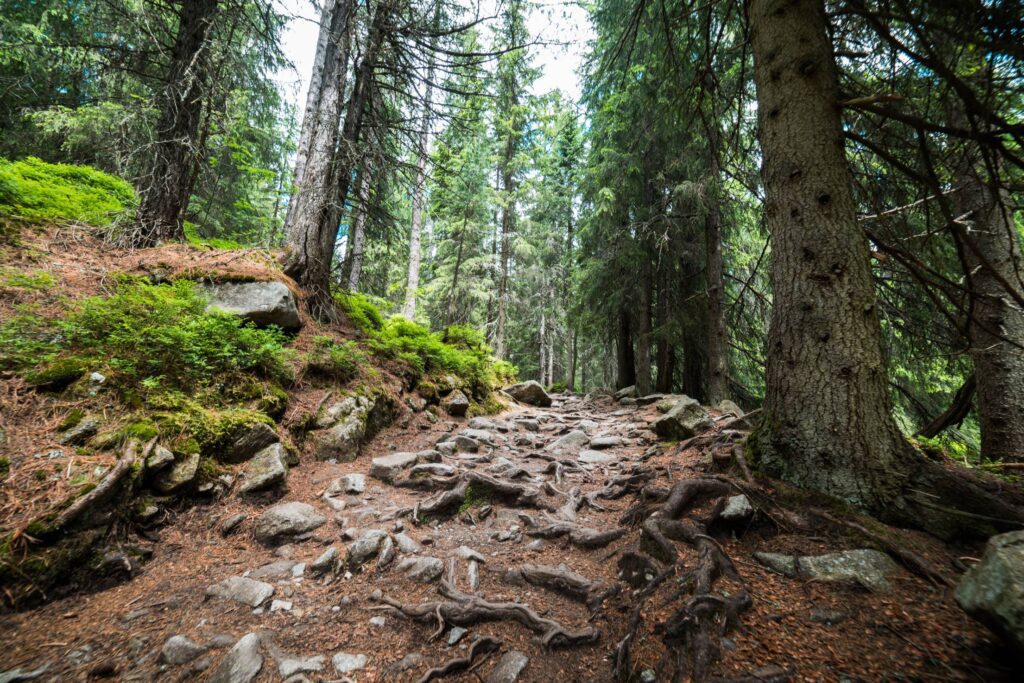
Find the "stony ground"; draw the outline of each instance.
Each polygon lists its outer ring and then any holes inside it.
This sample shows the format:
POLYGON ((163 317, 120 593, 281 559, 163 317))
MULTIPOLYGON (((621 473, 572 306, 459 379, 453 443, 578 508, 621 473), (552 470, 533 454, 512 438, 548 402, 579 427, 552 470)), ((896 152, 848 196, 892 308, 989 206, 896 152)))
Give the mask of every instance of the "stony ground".
MULTIPOLYGON (((421 680, 433 668, 464 657, 470 670, 459 673, 456 663, 447 681, 612 681, 616 653, 628 637, 628 660, 637 680, 670 680, 664 625, 677 610, 704 552, 678 543, 679 563, 647 592, 633 588, 651 581, 657 568, 635 565, 640 530, 619 517, 643 495, 622 483, 637 475, 651 491, 704 475, 712 456, 699 450, 660 446, 648 425, 657 415, 653 406, 622 406, 607 398, 558 397, 551 408, 516 407, 492 419, 430 421, 420 412, 381 433, 355 463, 304 462, 292 471, 285 491, 255 499, 232 494, 209 506, 182 509, 159 529, 154 556, 136 579, 107 590, 62 599, 33 610, 0 617, 0 681, 30 680, 9 675, 13 668, 38 680, 67 681, 106 676, 128 681, 421 680), (459 434, 458 447, 426 452, 459 434)), ((949 592, 899 568, 880 586, 786 578, 752 559, 757 550, 812 555, 858 547, 851 539, 791 533, 759 511, 740 525, 717 530, 712 544, 732 559, 737 575, 715 585, 717 601, 747 589, 752 605, 722 641, 712 673, 725 678, 759 673, 766 681, 786 670, 802 681, 945 680, 1013 680, 1009 666, 1000 662, 984 629, 964 617, 949 592)), ((919 551, 955 579, 951 551, 921 536, 919 551)))

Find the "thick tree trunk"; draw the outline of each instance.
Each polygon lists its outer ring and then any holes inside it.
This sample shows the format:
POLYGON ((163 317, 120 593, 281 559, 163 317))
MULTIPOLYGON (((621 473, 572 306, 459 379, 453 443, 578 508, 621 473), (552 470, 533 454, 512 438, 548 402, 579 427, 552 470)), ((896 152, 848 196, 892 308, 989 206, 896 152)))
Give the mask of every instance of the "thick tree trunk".
POLYGON ((621 389, 636 384, 636 377, 634 359, 632 333, 629 312, 623 307, 619 312, 618 330, 616 346, 617 371, 616 378, 616 389, 621 389))
POLYGON ((511 238, 514 228, 514 202, 515 182, 511 167, 515 146, 514 140, 511 135, 506 144, 502 174, 502 186, 506 201, 502 209, 500 241, 500 268, 497 304, 497 327, 495 335, 495 356, 499 359, 505 359, 506 355, 505 341, 507 321, 508 287, 511 238))
POLYGON ((758 440, 762 465, 769 473, 870 509, 882 510, 900 495, 911 452, 891 415, 880 327, 870 270, 868 242, 856 224, 851 175, 845 157, 839 111, 836 70, 822 0, 752 0, 750 10, 768 226, 772 236, 774 306, 769 330, 765 419, 758 440))
POLYGON ((333 205, 336 201, 338 131, 350 45, 350 26, 353 8, 352 0, 335 0, 325 8, 324 23, 328 24, 330 36, 327 42, 319 84, 311 82, 310 87, 320 89, 311 135, 301 180, 297 180, 289 214, 291 221, 284 226, 288 251, 284 271, 298 280, 307 295, 307 307, 318 317, 326 313, 330 299, 329 274, 334 252, 333 238, 328 246, 322 228, 335 214, 333 205))
POLYGON ((463 258, 466 228, 468 223, 468 210, 466 211, 461 228, 458 233, 458 244, 456 256, 456 261, 453 270, 452 280, 448 295, 447 310, 445 320, 445 327, 449 326, 455 323, 457 295, 460 273, 463 262, 463 258))
POLYGON ((646 264, 643 268, 643 276, 640 283, 640 303, 638 313, 638 330, 636 342, 636 383, 638 395, 647 396, 653 392, 651 347, 652 343, 652 298, 653 280, 650 273, 650 266, 646 264))
POLYGON ((570 349, 568 360, 568 367, 566 375, 566 387, 569 392, 575 392, 575 379, 577 371, 578 353, 578 330, 573 326, 570 349))
POLYGON ((717 127, 717 120, 713 119, 707 127, 707 139, 709 158, 708 173, 714 189, 710 194, 710 202, 705 222, 705 275, 707 290, 707 317, 708 321, 707 340, 707 401, 714 404, 728 397, 728 341, 725 316, 725 296, 721 227, 719 148, 719 135, 717 127))
POLYGON ((683 256, 680 264, 682 296, 683 300, 682 308, 681 337, 683 351, 682 368, 682 391, 687 395, 703 403, 707 398, 708 358, 708 341, 709 329, 704 262, 703 256, 699 247, 683 256))
POLYGON ((147 173, 143 179, 136 226, 125 234, 124 239, 130 246, 143 247, 152 246, 162 241, 184 239, 184 214, 187 209, 194 179, 193 162, 199 154, 197 136, 202 117, 203 89, 205 85, 209 49, 208 40, 219 9, 218 0, 185 0, 181 6, 178 29, 170 57, 165 87, 161 100, 155 141, 151 148, 152 156, 147 173))
POLYGON ((540 319, 539 334, 539 380, 542 385, 547 385, 546 367, 547 369, 546 357, 545 316, 542 311, 540 319))
POLYGON ((351 254, 347 278, 347 289, 352 292, 357 292, 359 288, 365 244, 365 227, 367 215, 369 211, 369 169, 364 165, 359 174, 357 190, 358 206, 352 229, 352 237, 350 249, 351 254))
MULTIPOLYGON (((970 291, 971 317, 969 323, 970 353, 975 369, 978 414, 981 431, 982 456, 995 460, 1024 462, 1024 309, 1019 302, 1024 300, 1024 263, 1019 235, 1014 224, 1011 197, 990 179, 984 158, 976 143, 967 140, 956 156, 956 181, 963 184, 961 189, 952 195, 956 223, 955 228, 967 270, 966 278, 970 291)), ((952 125, 971 128, 968 118, 959 109, 950 116, 952 125)))

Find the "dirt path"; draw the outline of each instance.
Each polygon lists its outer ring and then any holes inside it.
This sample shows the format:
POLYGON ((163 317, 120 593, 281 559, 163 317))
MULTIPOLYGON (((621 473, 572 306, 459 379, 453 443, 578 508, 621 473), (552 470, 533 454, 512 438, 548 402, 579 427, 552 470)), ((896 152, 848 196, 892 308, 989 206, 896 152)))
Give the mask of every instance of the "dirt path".
MULTIPOLYGON (((242 680, 260 665, 255 680, 419 680, 428 669, 474 653, 473 671, 445 679, 465 681, 611 681, 615 649, 630 627, 638 594, 620 579, 619 561, 638 545, 638 529, 620 526, 619 516, 637 501, 635 492, 617 499, 598 496, 615 477, 644 471, 651 485, 664 487, 704 472, 707 458, 695 450, 666 454, 647 427, 655 409, 568 397, 549 408, 518 407, 491 419, 429 421, 420 413, 380 434, 355 463, 305 462, 291 471, 286 492, 273 498, 248 499, 232 494, 211 505, 183 510, 160 530, 154 556, 136 579, 111 589, 70 598, 0 619, 0 671, 46 667, 37 680, 78 680, 103 674, 123 680, 242 680), (310 504, 327 522, 293 542, 271 548, 255 539, 257 518, 274 505, 294 501, 310 504), (371 475, 372 459, 398 452, 424 452, 454 434, 467 435, 481 445, 478 451, 422 456, 417 471, 397 471, 394 485, 371 475), (449 607, 428 604, 445 601, 515 619, 468 624, 462 637, 449 607), (207 594, 210 586, 242 575, 258 583, 243 586, 258 607, 207 594), (363 491, 322 497, 336 479, 351 474, 362 475, 363 491), (314 563, 332 546, 342 566, 318 579, 314 563), (560 576, 562 593, 536 583, 561 564, 579 576, 560 576), (344 564, 349 547, 368 548, 362 568, 344 564), (425 604, 422 621, 399 614, 388 603, 410 608, 425 604), (244 518, 231 534, 222 535, 222 523, 239 514, 244 518), (451 491, 466 494, 447 507, 432 509, 451 491), (570 535, 544 539, 558 531, 553 524, 575 524, 570 535), (569 434, 574 445, 554 450, 551 444, 569 434), (257 594, 264 583, 273 590, 273 597, 257 594), (497 480, 503 491, 485 485, 497 480)), ((997 681, 1000 674, 980 653, 990 646, 985 633, 962 616, 946 591, 905 573, 892 579, 898 590, 886 594, 784 579, 751 560, 752 550, 770 549, 809 554, 836 549, 830 540, 759 534, 754 528, 739 540, 728 534, 717 539, 750 589, 753 605, 742 617, 743 628, 722 641, 723 659, 712 669, 720 675, 740 675, 765 666, 796 667, 799 680, 880 680, 889 676, 997 681)), ((664 680, 665 647, 652 628, 673 613, 672 595, 684 581, 673 576, 639 613, 644 626, 630 644, 631 658, 642 680, 664 680)), ((698 551, 679 545, 683 567, 694 567, 698 551)))

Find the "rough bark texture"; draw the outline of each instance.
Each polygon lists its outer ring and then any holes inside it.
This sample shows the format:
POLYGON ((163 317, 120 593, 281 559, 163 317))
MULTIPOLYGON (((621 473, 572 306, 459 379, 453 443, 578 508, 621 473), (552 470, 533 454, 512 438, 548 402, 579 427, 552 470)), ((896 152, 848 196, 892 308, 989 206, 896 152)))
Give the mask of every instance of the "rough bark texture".
POLYGON ((500 269, 497 306, 498 310, 496 331, 494 340, 495 356, 499 359, 504 359, 506 354, 505 342, 507 319, 509 265, 511 246, 511 236, 514 229, 514 215, 515 207, 513 198, 515 191, 515 180, 512 167, 516 146, 515 137, 510 133, 505 144, 501 169, 502 191, 506 199, 502 208, 500 236, 500 269))
MULTIPOLYGON (((982 453, 988 459, 1024 462, 1024 310, 1020 303, 1024 297, 1024 260, 1008 194, 990 182, 985 161, 976 142, 966 141, 956 158, 957 181, 963 184, 961 190, 952 195, 957 224, 955 228, 962 246, 961 251, 968 271, 967 278, 971 293, 970 353, 975 369, 982 453)), ((970 124, 959 109, 951 114, 952 125, 970 128, 970 124)))
POLYGON ((172 49, 156 132, 157 137, 152 147, 152 159, 142 187, 136 226, 125 234, 125 239, 131 246, 148 247, 163 241, 184 239, 183 223, 193 183, 193 163, 198 154, 197 136, 202 115, 206 65, 208 60, 208 38, 219 9, 217 0, 185 0, 180 8, 178 29, 172 49))
POLYGON ((774 475, 868 508, 883 509, 897 494, 904 477, 909 449, 890 414, 887 380, 865 236, 857 227, 851 177, 845 157, 837 96, 836 70, 821 0, 754 0, 750 6, 768 227, 772 233, 774 303, 769 335, 765 424, 759 436, 761 466, 774 475))
POLYGON ((631 325, 629 311, 624 308, 620 310, 616 347, 617 370, 616 381, 616 388, 621 389, 635 384, 636 380, 631 325))
POLYGON ((648 265, 644 270, 644 275, 640 284, 640 304, 638 312, 638 329, 636 349, 636 383, 638 395, 645 396, 653 393, 652 367, 652 324, 651 320, 652 310, 652 294, 653 284, 648 265))
POLYGON ((350 251, 351 255, 347 280, 348 291, 357 292, 359 288, 364 250, 365 236, 365 225, 368 212, 369 188, 368 170, 365 166, 359 173, 359 182, 357 191, 358 203, 358 210, 353 224, 350 251))
POLYGON ((708 174, 715 190, 711 194, 705 221, 707 305, 708 324, 707 339, 707 401, 714 404, 728 397, 728 340, 725 315, 725 293, 723 272, 721 211, 719 205, 720 195, 717 191, 720 180, 719 157, 719 137, 716 120, 706 126, 709 162, 708 174))
POLYGON ((284 226, 289 251, 284 271, 298 280, 306 292, 311 310, 322 308, 329 298, 328 280, 334 250, 333 238, 328 245, 322 229, 333 214, 333 204, 336 198, 338 129, 350 46, 350 24, 353 6, 351 0, 333 0, 325 9, 324 21, 330 29, 319 83, 311 82, 310 87, 320 90, 302 176, 297 182, 289 214, 290 221, 284 226))

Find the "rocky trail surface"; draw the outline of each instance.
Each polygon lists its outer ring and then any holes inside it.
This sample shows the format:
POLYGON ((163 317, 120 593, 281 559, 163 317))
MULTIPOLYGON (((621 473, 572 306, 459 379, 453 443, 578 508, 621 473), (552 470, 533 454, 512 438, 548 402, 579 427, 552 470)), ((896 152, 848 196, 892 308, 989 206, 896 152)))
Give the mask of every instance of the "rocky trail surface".
MULTIPOLYGON (((656 431, 679 440, 672 426, 697 427, 699 437, 661 443, 652 425, 663 419, 653 401, 616 402, 609 396, 557 396, 550 407, 519 405, 491 418, 429 420, 423 412, 382 432, 354 462, 306 461, 290 473, 285 491, 243 497, 234 492, 209 505, 180 509, 159 531, 156 552, 138 577, 111 589, 62 599, 31 610, 0 617, 0 681, 85 679, 251 681, 510 681, 829 680, 1002 680, 1007 675, 991 657, 989 635, 955 607, 944 569, 929 581, 852 537, 798 534, 784 510, 774 508, 742 479, 720 474, 745 426, 741 420, 688 404, 672 407, 656 431)), ((928 566, 949 567, 943 546, 917 537, 928 566)))

